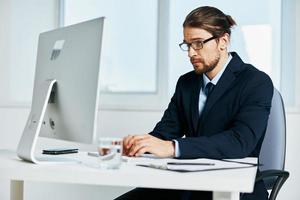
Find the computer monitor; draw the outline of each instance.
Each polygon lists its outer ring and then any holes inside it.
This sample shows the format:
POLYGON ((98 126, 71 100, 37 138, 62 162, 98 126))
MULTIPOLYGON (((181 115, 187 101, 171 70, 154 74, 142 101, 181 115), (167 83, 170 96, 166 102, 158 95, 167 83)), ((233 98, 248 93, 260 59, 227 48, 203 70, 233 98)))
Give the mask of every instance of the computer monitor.
POLYGON ((47 32, 41 33, 39 37, 37 59, 32 104, 30 113, 17 149, 18 156, 24 160, 30 161, 36 163, 41 162, 34 155, 34 151, 38 136, 43 136, 83 143, 93 143, 96 133, 99 90, 99 75, 100 57, 102 38, 104 18, 98 18, 92 20, 47 32))

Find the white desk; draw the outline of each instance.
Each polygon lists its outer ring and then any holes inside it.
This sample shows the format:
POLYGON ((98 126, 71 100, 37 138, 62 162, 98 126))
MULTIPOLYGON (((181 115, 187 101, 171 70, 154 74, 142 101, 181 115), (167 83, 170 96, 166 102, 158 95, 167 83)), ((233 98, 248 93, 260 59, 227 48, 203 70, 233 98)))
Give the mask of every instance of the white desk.
MULTIPOLYGON (((252 192, 256 174, 256 167, 240 169, 203 172, 181 173, 154 169, 136 166, 131 162, 123 164, 119 170, 102 170, 81 164, 64 164, 38 165, 22 161, 16 156, 15 152, 7 150, 0 150, 0 179, 11 180, 11 200, 23 200, 23 189, 24 181, 36 181, 53 182, 79 184, 101 185, 112 186, 141 187, 154 188, 177 189, 213 191, 214 196, 214 200, 239 200, 239 192, 252 192)), ((246 158, 240 160, 247 162, 255 162, 256 158, 246 158)), ((72 154, 78 156, 82 156, 82 154, 72 154)))

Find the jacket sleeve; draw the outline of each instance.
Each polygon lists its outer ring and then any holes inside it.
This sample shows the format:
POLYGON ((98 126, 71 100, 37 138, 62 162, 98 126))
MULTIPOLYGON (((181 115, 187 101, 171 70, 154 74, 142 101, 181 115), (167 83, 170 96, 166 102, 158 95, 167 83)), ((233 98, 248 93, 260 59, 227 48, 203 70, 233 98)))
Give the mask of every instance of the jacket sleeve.
POLYGON ((170 140, 178 138, 181 138, 184 134, 183 135, 183 130, 184 124, 183 119, 180 115, 180 100, 179 100, 181 95, 180 92, 180 88, 182 77, 180 77, 177 83, 174 95, 173 95, 167 109, 165 111, 161 120, 157 124, 153 130, 153 131, 149 133, 149 134, 164 140, 170 140))
POLYGON ((229 158, 241 158, 249 156, 256 148, 259 141, 261 141, 264 136, 267 124, 271 106, 271 102, 273 94, 273 85, 271 79, 265 74, 260 72, 257 76, 247 83, 241 94, 241 99, 238 112, 234 116, 231 122, 229 128, 225 130, 208 137, 206 136, 181 138, 177 140, 179 145, 180 153, 180 158, 214 158, 218 159, 229 158))

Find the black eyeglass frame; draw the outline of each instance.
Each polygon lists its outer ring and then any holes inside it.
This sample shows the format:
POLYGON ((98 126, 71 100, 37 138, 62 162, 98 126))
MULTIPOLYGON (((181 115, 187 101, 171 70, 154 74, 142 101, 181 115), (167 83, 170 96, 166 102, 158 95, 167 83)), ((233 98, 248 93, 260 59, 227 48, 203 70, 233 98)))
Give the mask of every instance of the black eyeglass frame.
POLYGON ((217 36, 213 36, 207 39, 202 41, 203 40, 197 40, 190 43, 184 42, 180 43, 179 46, 181 50, 186 51, 190 51, 188 50, 192 47, 195 51, 199 50, 203 48, 204 44, 214 39, 218 38, 217 36), (187 47, 187 49, 186 49, 181 46, 186 45, 187 47), (196 46, 198 46, 196 45, 201 46, 197 48, 196 46))

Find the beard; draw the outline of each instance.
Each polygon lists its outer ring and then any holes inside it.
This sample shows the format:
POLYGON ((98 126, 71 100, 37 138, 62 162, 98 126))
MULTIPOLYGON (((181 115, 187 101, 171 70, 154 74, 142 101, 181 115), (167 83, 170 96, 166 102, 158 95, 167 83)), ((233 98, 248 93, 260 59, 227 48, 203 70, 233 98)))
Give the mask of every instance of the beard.
POLYGON ((219 54, 215 56, 215 58, 210 61, 206 61, 202 58, 191 58, 190 60, 193 65, 195 73, 198 74, 208 73, 208 72, 212 71, 216 67, 220 60, 220 54, 219 54), (197 63, 194 64, 192 63, 196 61, 197 63), (202 66, 199 66, 200 65, 202 66))

